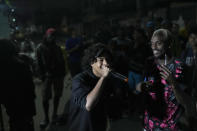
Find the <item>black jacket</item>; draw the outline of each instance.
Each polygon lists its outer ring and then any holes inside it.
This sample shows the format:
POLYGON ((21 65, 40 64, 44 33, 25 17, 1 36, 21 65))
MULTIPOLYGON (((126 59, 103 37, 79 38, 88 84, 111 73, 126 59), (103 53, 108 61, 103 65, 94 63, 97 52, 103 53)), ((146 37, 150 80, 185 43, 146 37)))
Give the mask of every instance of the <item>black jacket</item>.
POLYGON ((36 53, 38 68, 39 72, 42 78, 43 77, 63 77, 65 74, 65 63, 63 55, 61 50, 60 47, 55 44, 51 45, 39 44, 36 53))
POLYGON ((117 80, 114 81, 113 78, 109 77, 104 86, 105 86, 103 92, 103 93, 98 102, 95 106, 91 111, 87 111, 85 107, 86 103, 86 98, 88 94, 95 86, 99 79, 93 74, 91 70, 87 70, 77 75, 73 78, 72 87, 72 91, 70 103, 69 118, 68 123, 69 127, 69 131, 105 131, 107 127, 108 105, 109 107, 109 98, 113 91, 117 80))

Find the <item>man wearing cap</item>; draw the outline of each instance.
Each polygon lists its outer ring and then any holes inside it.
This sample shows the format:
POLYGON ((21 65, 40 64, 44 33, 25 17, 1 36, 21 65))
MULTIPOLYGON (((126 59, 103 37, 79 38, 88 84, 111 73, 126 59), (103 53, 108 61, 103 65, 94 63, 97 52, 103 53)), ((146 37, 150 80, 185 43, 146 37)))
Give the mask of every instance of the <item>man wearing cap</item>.
POLYGON ((65 64, 64 60, 63 55, 59 46, 56 45, 56 33, 55 29, 51 28, 49 28, 46 32, 44 37, 43 39, 43 43, 42 43, 39 45, 38 46, 36 54, 37 58, 38 66, 40 74, 40 76, 44 84, 42 92, 42 98, 43 96, 42 102, 44 110, 44 116, 45 114, 44 120, 40 123, 40 127, 43 128, 44 128, 48 125, 49 121, 49 100, 51 99, 52 95, 52 88, 53 86, 54 95, 53 104, 52 123, 57 119, 57 111, 59 103, 59 100, 62 94, 63 85, 63 81, 65 74, 65 64))

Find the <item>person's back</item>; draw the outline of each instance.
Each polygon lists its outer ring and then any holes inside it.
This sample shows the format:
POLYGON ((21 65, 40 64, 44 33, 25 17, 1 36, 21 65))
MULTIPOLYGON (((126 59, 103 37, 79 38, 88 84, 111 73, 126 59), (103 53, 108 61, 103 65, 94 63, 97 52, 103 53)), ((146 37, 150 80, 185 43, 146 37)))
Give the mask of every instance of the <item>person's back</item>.
POLYGON ((1 103, 5 106, 7 113, 9 117, 10 130, 13 131, 19 131, 17 130, 24 131, 32 131, 34 130, 33 121, 33 117, 35 114, 35 105, 34 101, 35 97, 34 88, 35 88, 32 77, 32 74, 28 65, 27 65, 21 60, 20 60, 16 54, 14 54, 10 48, 12 48, 10 41, 6 40, 0 40, 1 45, 0 47, 1 53, 0 60, 2 63, 0 66, 0 73, 1 71, 0 79, 0 83, 4 86, 1 86, 0 97, 1 95, 1 103), (6 45, 4 44, 7 44, 11 46, 9 47, 6 45))

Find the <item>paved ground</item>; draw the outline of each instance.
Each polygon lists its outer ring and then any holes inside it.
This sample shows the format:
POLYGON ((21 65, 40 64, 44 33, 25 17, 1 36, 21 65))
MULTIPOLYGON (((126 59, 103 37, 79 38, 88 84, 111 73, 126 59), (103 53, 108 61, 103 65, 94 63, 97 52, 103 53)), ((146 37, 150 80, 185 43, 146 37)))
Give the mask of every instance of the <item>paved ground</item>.
MULTIPOLYGON (((66 125, 62 126, 49 125, 45 130, 41 130, 39 127, 39 123, 43 118, 43 113, 41 101, 42 100, 41 96, 41 92, 42 84, 36 84, 36 90, 35 90, 37 98, 36 99, 36 104, 37 114, 34 118, 35 124, 34 123, 35 129, 35 131, 68 131, 67 127, 66 125)), ((121 119, 116 121, 112 121, 111 124, 111 130, 109 131, 142 131, 141 124, 140 125, 140 120, 135 116, 131 116, 133 117, 124 118, 126 119, 121 119)), ((60 114, 63 112, 64 106, 68 99, 70 95, 70 87, 66 88, 64 88, 63 92, 63 96, 61 99, 60 105, 59 107, 58 114, 60 114)), ((4 119, 5 131, 8 131, 9 125, 8 127, 8 123, 7 125, 8 118, 4 110, 3 112, 4 116, 3 115, 4 119)), ((69 85, 67 84, 69 83, 65 83, 65 86, 69 85)), ((52 101, 51 100, 50 105, 52 105, 52 101)), ((50 107, 50 113, 52 109, 50 107)))

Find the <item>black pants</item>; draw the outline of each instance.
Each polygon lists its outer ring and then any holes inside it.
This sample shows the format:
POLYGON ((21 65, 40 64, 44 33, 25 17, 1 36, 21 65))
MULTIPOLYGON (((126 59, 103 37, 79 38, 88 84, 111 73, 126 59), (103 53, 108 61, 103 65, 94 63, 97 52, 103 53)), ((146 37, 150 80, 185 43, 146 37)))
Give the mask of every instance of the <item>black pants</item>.
POLYGON ((3 104, 9 117, 9 121, 10 131, 34 131, 34 124, 33 117, 35 114, 35 105, 34 100, 28 100, 28 102, 24 103, 17 102, 13 100, 12 104, 11 102, 10 102, 3 104))
POLYGON ((34 125, 33 118, 31 117, 19 117, 11 116, 9 122, 10 127, 10 131, 34 131, 34 125))

